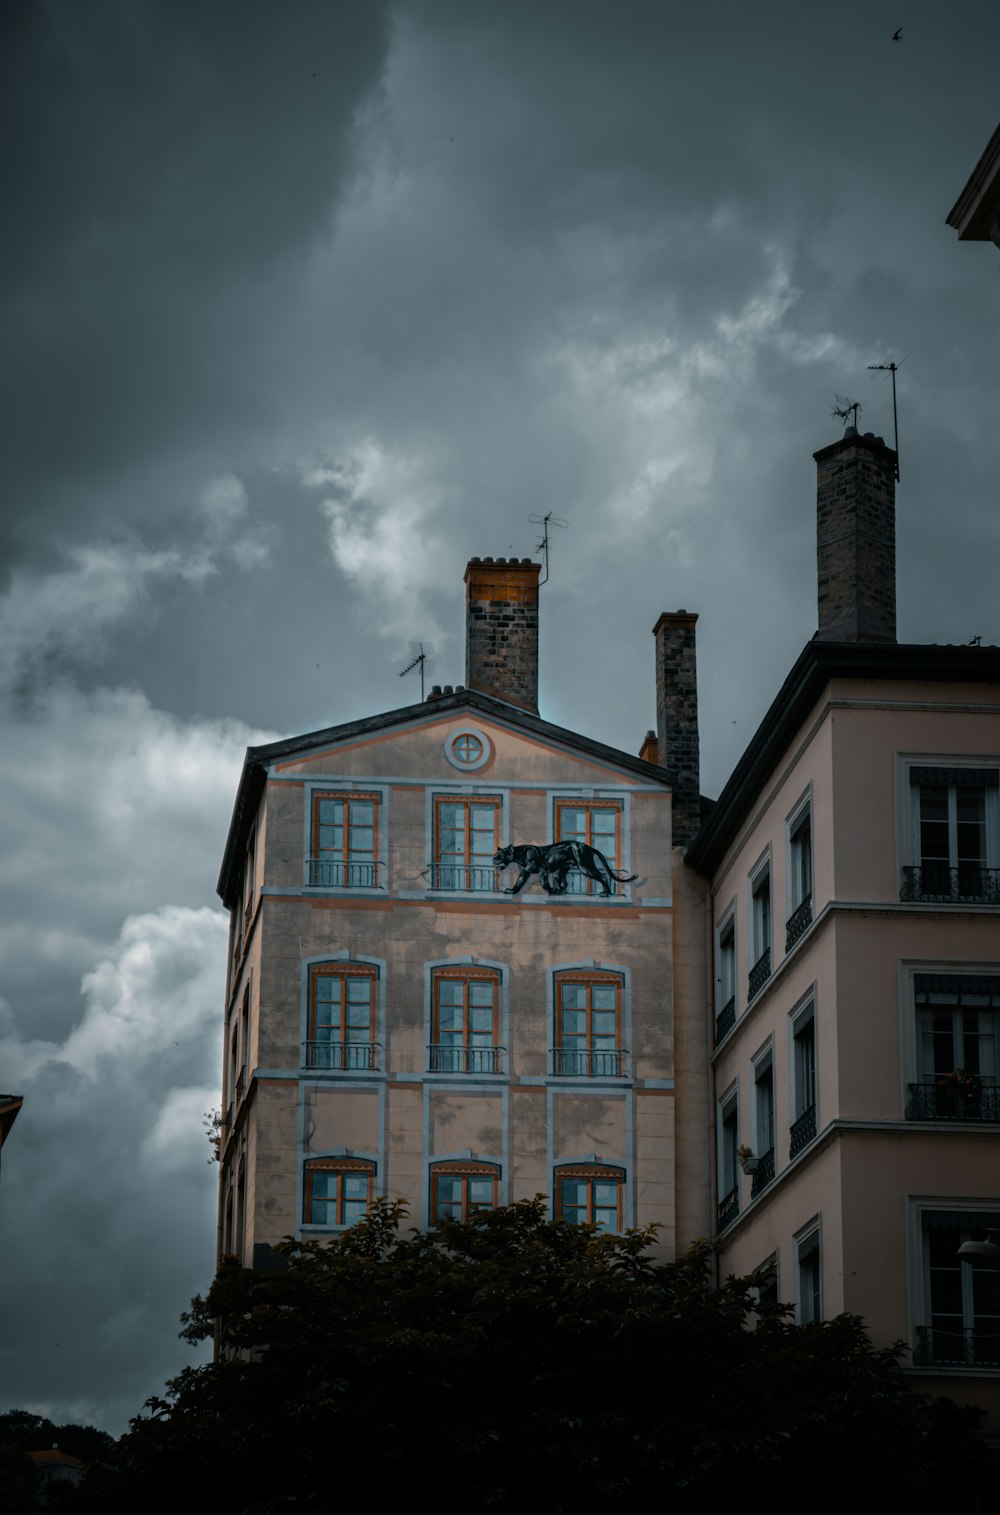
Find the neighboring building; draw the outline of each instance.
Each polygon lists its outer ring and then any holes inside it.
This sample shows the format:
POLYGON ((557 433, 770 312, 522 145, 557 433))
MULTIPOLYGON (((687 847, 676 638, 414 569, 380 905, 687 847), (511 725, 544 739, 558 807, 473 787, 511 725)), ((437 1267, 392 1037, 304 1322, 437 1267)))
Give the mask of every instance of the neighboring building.
POLYGON ((946 219, 946 224, 957 230, 960 240, 991 241, 1000 248, 1000 125, 998 125, 956 203, 946 219))
MULTIPOLYGON (((707 1055, 704 1045, 704 915, 694 943, 679 941, 680 975, 695 983, 682 1000, 680 1040, 699 1068, 697 1134, 687 1146, 676 1141, 670 777, 659 766, 550 724, 537 715, 538 564, 473 558, 467 571, 467 687, 438 689, 420 704, 248 751, 218 889, 232 917, 227 1005, 221 1173, 220 1253, 250 1262, 281 1237, 332 1235, 361 1217, 374 1194, 404 1195, 416 1225, 542 1192, 551 1196, 554 1214, 615 1229, 657 1221, 665 1251, 674 1251, 677 1172, 698 1169, 679 1221, 681 1245, 708 1230, 707 1055), (504 848, 557 846, 526 879, 504 848)), ((662 666, 661 719, 690 699, 694 681, 693 616, 663 616, 657 631, 662 666)), ((697 804, 697 738, 679 787, 697 804)))
POLYGON ((995 1425, 1000 1411, 1000 1273, 965 1268, 956 1256, 961 1242, 1000 1224, 998 1176, 1000 993, 1000 653, 998 647, 895 644, 894 455, 880 440, 852 429, 818 454, 819 632, 805 648, 687 855, 687 866, 711 881, 714 951, 713 1073, 716 1111, 716 1224, 723 1272, 745 1273, 770 1262, 772 1297, 793 1301, 802 1322, 848 1311, 864 1317, 876 1342, 908 1341, 919 1388, 988 1404, 995 1425))
POLYGON ((40 1488, 40 1496, 43 1507, 49 1503, 49 1491, 54 1483, 65 1483, 75 1487, 82 1478, 85 1465, 81 1460, 70 1454, 54 1447, 50 1449, 32 1451, 27 1454, 36 1467, 40 1488))
POLYGON ((15 1120, 23 1105, 23 1096, 0 1094, 0 1154, 15 1120))

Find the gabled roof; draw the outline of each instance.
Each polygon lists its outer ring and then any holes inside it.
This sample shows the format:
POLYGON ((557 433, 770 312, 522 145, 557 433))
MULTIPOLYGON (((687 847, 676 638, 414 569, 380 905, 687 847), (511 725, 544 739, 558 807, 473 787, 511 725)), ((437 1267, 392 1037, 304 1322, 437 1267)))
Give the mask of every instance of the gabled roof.
POLYGON ((0 1146, 2 1146, 23 1104, 23 1097, 9 1094, 0 1094, 0 1146))
POLYGON ((247 750, 217 886, 218 895, 228 907, 238 880, 243 847, 266 780, 267 768, 277 760, 300 755, 365 736, 470 710, 520 731, 625 770, 642 779, 668 786, 664 769, 618 749, 546 721, 518 707, 468 688, 430 698, 386 713, 300 735, 247 750))
POLYGON ((833 678, 936 682, 1000 683, 1000 647, 905 644, 837 643, 812 641, 804 648, 687 853, 686 862, 706 877, 713 873, 801 725, 833 678))

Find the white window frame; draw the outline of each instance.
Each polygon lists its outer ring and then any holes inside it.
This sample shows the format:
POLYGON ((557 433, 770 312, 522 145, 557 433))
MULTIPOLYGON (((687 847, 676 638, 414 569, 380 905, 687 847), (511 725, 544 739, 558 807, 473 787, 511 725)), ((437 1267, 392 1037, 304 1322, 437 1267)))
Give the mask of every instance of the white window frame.
POLYGON ((717 1185, 719 1202, 734 1190, 739 1193, 740 1162, 737 1154, 740 1143, 739 1094, 738 1080, 735 1080, 717 1102, 717 1185), (735 1117, 732 1162, 733 1171, 731 1175, 726 1172, 726 1149, 725 1130, 728 1119, 733 1113, 735 1117))
POLYGON ((814 859, 812 817, 812 793, 810 785, 791 812, 785 823, 785 872, 786 894, 786 923, 806 899, 814 895, 814 859), (808 828, 809 841, 808 858, 808 888, 801 889, 801 834, 804 827, 808 828))
POLYGON ((772 953, 772 972, 774 964, 773 943, 773 874, 770 847, 749 875, 748 883, 750 938, 753 961, 748 965, 751 969, 759 962, 766 951, 770 949, 772 953), (762 887, 765 882, 767 899, 766 920, 766 934, 764 930, 765 914, 758 906, 757 900, 763 897, 764 891, 762 887))
MULTIPOLYGON (((938 1076, 935 1070, 924 1068, 919 1009, 917 1002, 918 979, 926 975, 960 979, 995 978, 1000 972, 1000 963, 993 964, 937 961, 901 964, 901 1014, 903 1026, 903 1110, 910 1100, 910 1086, 924 1084, 938 1076)), ((995 1010, 994 1038, 995 1070, 992 1075, 981 1075, 990 1082, 1000 1084, 1000 1010, 995 1010)), ((956 1056, 956 1067, 961 1065, 956 1056)))
POLYGON ((736 905, 733 899, 716 926, 715 939, 715 958, 716 980, 715 1013, 717 1017, 732 998, 735 1004, 738 992, 737 946, 736 925, 736 905), (727 956, 726 949, 727 938, 731 938, 732 946, 730 966, 731 970, 731 981, 727 984, 725 969, 727 956), (730 993, 726 992, 728 986, 730 993))
POLYGON ((822 1321, 824 1316, 823 1260, 821 1215, 816 1215, 793 1236, 795 1321, 800 1325, 822 1321), (807 1300, 803 1288, 803 1264, 815 1252, 819 1274, 819 1307, 817 1315, 813 1313, 813 1303, 811 1297, 807 1300))
MULTIPOLYGON (((914 770, 933 767, 956 769, 964 768, 996 770, 1000 773, 1000 755, 970 755, 939 754, 896 754, 896 769, 897 877, 902 881, 904 867, 921 867, 919 804, 919 786, 914 777, 914 770)), ((1000 868, 1000 787, 987 785, 985 801, 985 860, 982 866, 988 869, 1000 868)), ((954 817, 955 787, 950 785, 949 816, 954 817)), ((949 851, 955 853, 955 839, 951 824, 949 830, 949 851)), ((969 908, 967 904, 957 903, 952 908, 969 908)), ((935 908, 949 904, 943 901, 935 903, 935 908)))
MULTIPOLYGON (((957 1199, 952 1196, 917 1196, 909 1199, 908 1252, 911 1347, 915 1353, 918 1349, 918 1328, 929 1329, 932 1317, 927 1232, 923 1218, 930 1213, 968 1214, 971 1219, 986 1214, 995 1218, 994 1229, 1000 1229, 1000 1206, 995 1196, 978 1201, 965 1197, 957 1199)), ((928 1366, 926 1371, 944 1375, 955 1373, 964 1376, 972 1374, 994 1377, 1000 1375, 1000 1365, 948 1364, 941 1363, 928 1366)), ((961 1264, 963 1322, 972 1315, 972 1266, 961 1264)))
POLYGON ((769 1038, 767 1044, 752 1058, 754 1154, 758 1159, 763 1158, 769 1150, 774 1153, 776 1169, 776 1088, 773 1038, 769 1038), (766 1111, 765 1104, 760 1091, 762 1080, 768 1078, 770 1110, 766 1111), (770 1132, 761 1131, 769 1117, 770 1132), (764 1145, 764 1135, 769 1136, 769 1143, 764 1145))
POLYGON ((812 1027, 812 1105, 816 1112, 816 1128, 819 1129, 819 1086, 818 1043, 816 1029, 816 995, 814 987, 789 1014, 789 1086, 791 1126, 810 1108, 802 1099, 802 1070, 800 1066, 799 1039, 806 1026, 812 1027))

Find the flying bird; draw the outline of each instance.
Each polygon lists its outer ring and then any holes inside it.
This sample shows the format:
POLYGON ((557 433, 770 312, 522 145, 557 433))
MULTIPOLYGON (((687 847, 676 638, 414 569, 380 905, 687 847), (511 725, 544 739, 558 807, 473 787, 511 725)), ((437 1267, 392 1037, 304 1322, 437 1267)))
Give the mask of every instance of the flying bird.
POLYGON ((897 41, 901 40, 903 29, 904 28, 900 27, 894 33, 892 37, 892 41, 897 41))

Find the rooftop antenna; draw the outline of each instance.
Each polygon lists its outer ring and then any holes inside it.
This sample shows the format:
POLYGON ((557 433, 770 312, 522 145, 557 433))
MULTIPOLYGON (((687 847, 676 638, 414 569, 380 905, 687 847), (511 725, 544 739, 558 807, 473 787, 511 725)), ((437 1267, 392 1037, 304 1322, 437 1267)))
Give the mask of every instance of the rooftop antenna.
POLYGON ((899 364, 891 360, 884 363, 867 365, 870 372, 889 372, 891 376, 893 407, 894 433, 894 446, 896 454, 895 476, 898 483, 900 479, 898 432, 896 391, 896 373, 901 363, 906 361, 905 355, 899 364))
POLYGON ((425 698, 425 663, 433 651, 428 643, 427 647, 421 642, 410 642, 410 651, 414 655, 411 662, 400 672, 399 676, 403 677, 419 665, 420 669, 421 691, 421 703, 425 698))
POLYGON ((539 581, 539 587, 546 583, 549 577, 549 525, 565 528, 569 525, 566 519, 555 517, 551 511, 544 516, 532 515, 528 519, 533 523, 543 525, 542 541, 536 545, 535 551, 543 553, 544 557, 544 575, 539 581))
POLYGON ((835 404, 830 414, 840 419, 847 425, 850 417, 850 424, 856 431, 858 414, 862 407, 860 402, 854 402, 845 396, 835 393, 835 404))

